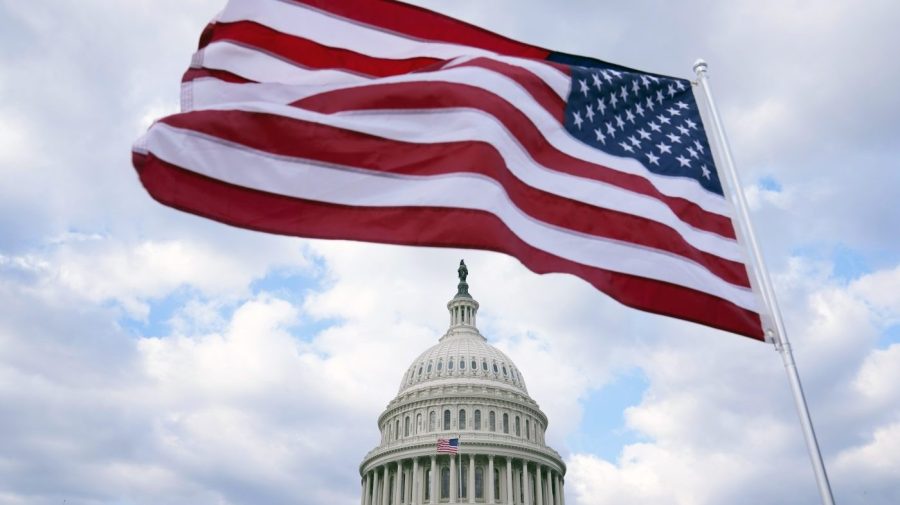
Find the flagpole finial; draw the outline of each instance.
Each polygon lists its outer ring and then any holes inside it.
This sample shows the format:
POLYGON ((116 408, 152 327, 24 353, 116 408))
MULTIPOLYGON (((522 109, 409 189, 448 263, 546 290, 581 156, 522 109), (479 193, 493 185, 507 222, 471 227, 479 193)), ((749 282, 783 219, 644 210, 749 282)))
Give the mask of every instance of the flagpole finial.
POLYGON ((706 73, 708 69, 708 65, 706 61, 701 58, 697 59, 693 66, 693 69, 698 76, 703 73, 706 73))

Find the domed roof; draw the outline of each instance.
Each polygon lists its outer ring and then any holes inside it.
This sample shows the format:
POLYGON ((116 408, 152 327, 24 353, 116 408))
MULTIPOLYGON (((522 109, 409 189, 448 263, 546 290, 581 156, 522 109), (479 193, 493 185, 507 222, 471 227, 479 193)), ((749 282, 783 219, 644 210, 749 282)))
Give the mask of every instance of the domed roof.
POLYGON ((507 389, 527 395, 527 389, 520 371, 508 356, 488 343, 475 326, 476 316, 479 304, 469 295, 466 281, 467 271, 465 264, 461 260, 459 271, 460 281, 457 294, 447 305, 451 315, 451 326, 437 344, 426 350, 411 364, 401 382, 398 395, 413 389, 448 383, 480 384, 507 389))

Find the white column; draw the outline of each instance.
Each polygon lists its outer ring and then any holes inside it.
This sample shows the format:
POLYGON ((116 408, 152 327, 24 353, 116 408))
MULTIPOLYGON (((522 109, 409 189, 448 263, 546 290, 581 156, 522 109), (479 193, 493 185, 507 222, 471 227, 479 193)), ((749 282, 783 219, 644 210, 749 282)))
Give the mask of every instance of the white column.
POLYGON ((430 484, 430 504, 436 504, 438 500, 437 495, 437 487, 436 485, 438 478, 436 474, 437 472, 436 459, 436 455, 431 455, 431 470, 430 475, 431 479, 430 484))
POLYGON ((410 504, 412 503, 412 498, 413 478, 412 467, 402 469, 403 473, 406 477, 405 484, 403 484, 403 503, 410 504))
POLYGON ((542 469, 540 464, 536 464, 535 485, 536 483, 535 500, 535 505, 543 505, 544 500, 543 499, 543 474, 542 469))
POLYGON ((381 505, 389 505, 389 494, 390 490, 389 475, 389 471, 388 466, 386 463, 383 467, 382 484, 382 490, 381 505))
POLYGON ((494 456, 489 454, 488 459, 488 477, 484 480, 488 483, 488 487, 485 494, 487 504, 488 503, 494 503, 495 499, 494 494, 494 456))
POLYGON ((507 457, 506 460, 506 475, 507 487, 506 485, 507 493, 507 504, 511 505, 515 503, 513 491, 512 472, 512 464, 511 459, 507 457))
POLYGON ((367 505, 367 497, 369 485, 369 475, 367 471, 363 478, 363 487, 361 501, 361 505, 367 505))
POLYGON ((546 485, 548 490, 547 505, 558 505, 556 496, 555 473, 552 469, 548 469, 546 485))
POLYGON ((556 474, 554 470, 550 469, 547 476, 548 482, 548 486, 550 493, 548 499, 548 505, 559 505, 558 500, 558 483, 556 480, 556 474))
POLYGON ((418 463, 418 457, 413 458, 412 483, 411 497, 410 501, 411 505, 419 505, 421 502, 421 495, 419 494, 421 490, 419 470, 418 463))
POLYGON ((373 469, 372 472, 373 478, 373 482, 370 501, 370 505, 378 505, 378 494, 379 477, 377 469, 373 469))
POLYGON ((393 489, 393 498, 390 505, 399 505, 400 501, 401 471, 401 463, 398 461, 396 464, 396 471, 394 477, 395 477, 393 489))
MULTIPOLYGON (((475 503, 475 455, 470 453, 469 458, 468 485, 468 501, 471 505, 475 503)), ((484 479, 481 483, 484 484, 484 479)))
POLYGON ((555 486, 554 501, 554 505, 561 505, 562 493, 562 483, 559 474, 555 472, 554 477, 555 486))
POLYGON ((457 503, 458 487, 459 484, 457 479, 456 460, 456 456, 451 454, 450 456, 450 482, 449 503, 457 503))
POLYGON ((561 474, 557 477, 558 485, 558 489, 559 501, 560 505, 565 505, 564 483, 564 479, 561 474))
POLYGON ((524 499, 524 505, 531 505, 532 501, 530 480, 528 469, 528 462, 523 460, 522 483, 524 499))

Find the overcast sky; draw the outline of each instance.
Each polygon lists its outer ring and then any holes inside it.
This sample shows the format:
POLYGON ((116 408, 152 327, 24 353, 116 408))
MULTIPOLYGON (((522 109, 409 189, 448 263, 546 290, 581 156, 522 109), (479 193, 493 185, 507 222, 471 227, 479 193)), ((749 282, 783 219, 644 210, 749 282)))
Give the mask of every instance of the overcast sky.
MULTIPOLYGON (((781 361, 770 345, 625 308, 568 275, 535 276, 511 258, 492 253, 305 240, 239 230, 160 206, 144 192, 130 164, 130 145, 154 118, 177 111, 180 80, 204 24, 225 4, 222 0, 0 0, 0 504, 359 504, 359 460, 379 441, 375 419, 395 393, 408 364, 445 331, 458 260, 467 259, 482 332, 519 365, 534 397, 550 418, 548 441, 567 460, 567 504, 739 505, 816 504, 818 497, 781 361)), ((753 209, 753 218, 773 274, 839 505, 895 505, 900 502, 900 239, 900 63, 900 4, 887 0, 672 2, 425 1, 417 2, 530 43, 687 78, 697 56, 710 62, 710 78, 753 209)))

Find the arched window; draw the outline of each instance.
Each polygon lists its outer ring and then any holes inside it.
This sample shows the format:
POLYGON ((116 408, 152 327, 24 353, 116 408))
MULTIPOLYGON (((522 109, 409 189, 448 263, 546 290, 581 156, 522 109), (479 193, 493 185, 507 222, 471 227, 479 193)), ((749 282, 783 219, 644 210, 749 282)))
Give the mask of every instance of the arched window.
POLYGON ((508 374, 507 368, 504 364, 502 367, 503 374, 505 378, 508 374))
POLYGON ((394 436, 395 440, 399 439, 400 435, 400 422, 398 418, 395 423, 394 436))
POLYGON ((420 376, 422 375, 423 370, 423 366, 421 365, 420 364, 417 375, 420 376))
POLYGON ((411 421, 409 416, 406 416, 404 422, 404 437, 406 437, 410 436, 410 429, 411 421))
POLYGON ((476 430, 480 430, 481 428, 481 411, 477 408, 474 412, 474 429, 476 430))
POLYGON ((503 433, 508 434, 509 434, 509 417, 507 413, 504 413, 503 416, 502 420, 503 426, 503 433))
POLYGON ((443 422, 443 429, 446 430, 450 430, 451 416, 449 409, 444 411, 443 422))
POLYGON ((495 500, 500 500, 500 475, 499 468, 494 468, 494 477, 493 481, 494 485, 494 496, 495 500))
POLYGON ((465 370, 466 363, 464 358, 460 358, 459 363, 459 369, 461 370, 465 370))
POLYGON ((525 422, 525 427, 526 439, 530 440, 531 438, 530 423, 528 419, 526 419, 525 422))
POLYGON ((496 363, 493 363, 493 370, 495 374, 498 374, 499 372, 498 367, 496 363))
POLYGON ((463 408, 459 410, 458 422, 458 426, 460 430, 465 430, 467 425, 466 420, 467 422, 466 416, 466 412, 463 408))
POLYGON ((432 370, 432 362, 429 362, 427 366, 427 374, 430 374, 432 370))
POLYGON ((442 369, 443 365, 442 360, 438 360, 437 365, 437 370, 439 373, 442 369))
POLYGON ((477 363, 474 357, 471 360, 470 366, 471 364, 471 369, 474 373, 477 369, 477 363))
POLYGON ((430 501, 431 495, 430 497, 431 487, 431 469, 426 467, 425 472, 425 483, 424 481, 425 488, 424 493, 426 501, 430 501))
POLYGON ((483 359, 482 362, 482 370, 486 372, 487 370, 488 372, 488 366, 486 360, 483 359))
POLYGON ((496 419, 495 412, 490 410, 489 415, 489 429, 492 433, 496 431, 496 419))
POLYGON ((432 432, 436 430, 436 412, 432 410, 429 414, 429 432, 432 432))
POLYGON ((441 478, 440 497, 443 499, 449 499, 450 489, 450 473, 448 467, 441 467, 441 478))
POLYGON ((484 499, 484 468, 481 466, 476 466, 475 473, 475 499, 484 499))
POLYGON ((423 429, 422 422, 422 415, 420 412, 416 417, 416 425, 415 432, 416 434, 421 433, 423 429))
POLYGON ((448 358, 448 366, 447 364, 448 370, 453 370, 454 366, 454 361, 451 357, 449 360, 448 358))
POLYGON ((516 415, 515 420, 515 432, 516 436, 521 436, 520 421, 520 417, 516 415))

